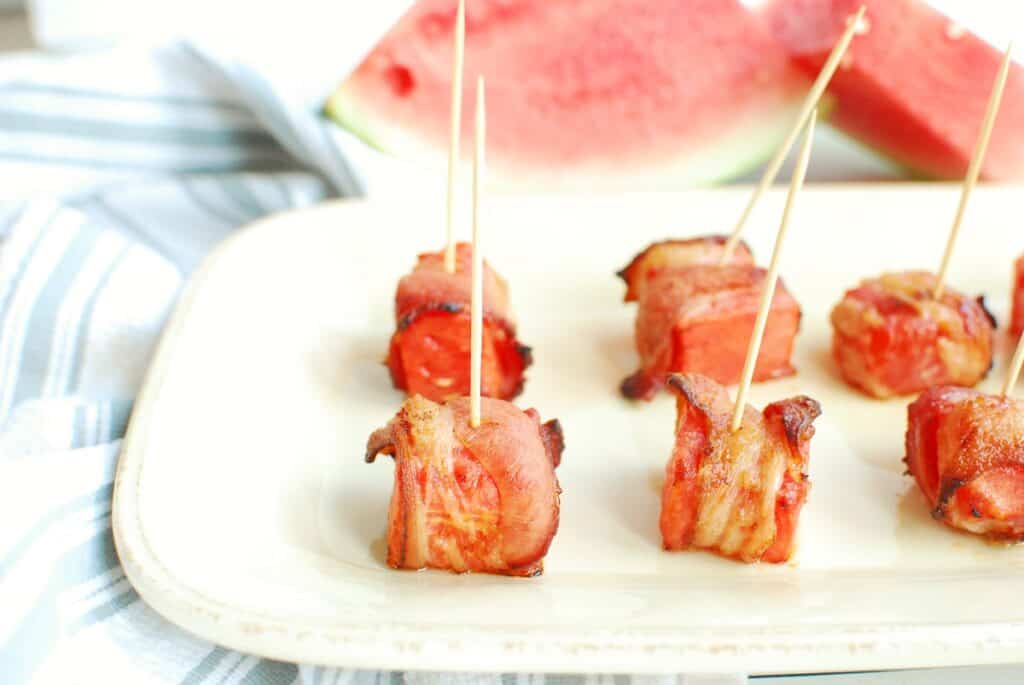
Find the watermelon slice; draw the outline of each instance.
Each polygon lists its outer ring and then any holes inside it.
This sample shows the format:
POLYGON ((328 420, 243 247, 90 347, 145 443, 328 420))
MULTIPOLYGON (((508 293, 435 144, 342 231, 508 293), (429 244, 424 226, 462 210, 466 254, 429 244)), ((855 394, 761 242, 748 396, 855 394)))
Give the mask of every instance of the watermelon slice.
MULTIPOLYGON (((856 37, 829 87, 835 106, 829 122, 898 162, 927 175, 953 179, 962 178, 970 161, 1002 53, 919 0, 774 0, 764 8, 774 32, 807 74, 817 73, 848 20, 861 4, 867 4, 865 31, 856 37)), ((990 181, 1024 178, 1024 69, 1018 63, 1012 66, 981 175, 990 181)))
MULTIPOLYGON (((734 0, 476 0, 467 4, 464 102, 471 103, 477 74, 487 77, 488 164, 494 175, 506 184, 535 186, 608 184, 640 186, 708 183, 742 174, 769 156, 794 120, 809 82, 770 35, 762 19, 734 0)), ((444 162, 448 140, 453 32, 457 0, 419 0, 327 102, 327 113, 376 147, 434 164, 444 162)), ((471 150, 472 106, 463 110, 463 152, 471 150)))

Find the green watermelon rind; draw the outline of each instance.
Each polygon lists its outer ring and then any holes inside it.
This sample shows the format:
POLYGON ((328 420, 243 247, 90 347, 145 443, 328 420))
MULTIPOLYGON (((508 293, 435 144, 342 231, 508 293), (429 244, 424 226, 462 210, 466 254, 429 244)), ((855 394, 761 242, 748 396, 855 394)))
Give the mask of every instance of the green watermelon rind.
POLYGON ((392 150, 388 149, 373 131, 373 127, 366 116, 362 114, 354 96, 349 94, 348 90, 343 85, 329 97, 324 106, 324 114, 328 117, 375 149, 388 154, 394 154, 392 150))
MULTIPOLYGON (((802 93, 787 106, 778 108, 771 113, 772 122, 737 130, 698 150, 685 152, 676 157, 654 161, 641 170, 612 171, 621 180, 631 175, 649 177, 655 186, 671 180, 671 185, 703 186, 712 185, 737 178, 754 171, 775 153, 796 117, 803 97, 802 93)), ((428 141, 405 128, 377 123, 386 121, 387 117, 370 113, 356 92, 343 83, 328 99, 324 107, 324 114, 376 150, 398 157, 413 152, 423 163, 438 162, 441 151, 436 143, 428 141)), ((513 187, 547 185, 546 181, 536 182, 537 169, 524 168, 521 173, 494 170, 503 176, 504 183, 513 187)), ((612 157, 594 166, 607 166, 610 170, 616 163, 612 157)), ((830 103, 822 102, 822 118, 826 118, 831 108, 830 103)), ((638 184, 613 181, 613 185, 634 187, 638 184)))

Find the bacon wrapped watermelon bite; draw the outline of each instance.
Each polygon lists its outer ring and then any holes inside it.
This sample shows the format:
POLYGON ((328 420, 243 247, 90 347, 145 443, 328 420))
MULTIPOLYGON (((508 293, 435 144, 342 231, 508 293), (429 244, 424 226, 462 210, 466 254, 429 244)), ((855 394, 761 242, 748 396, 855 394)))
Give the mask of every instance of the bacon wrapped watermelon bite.
MULTIPOLYGON (((452 395, 467 395, 469 390, 471 264, 473 246, 460 242, 456 247, 456 269, 452 274, 445 270, 443 252, 421 254, 413 271, 401 279, 398 285, 395 304, 396 330, 391 339, 387 361, 394 386, 410 395, 419 394, 436 401, 452 395)), ((524 382, 524 372, 531 362, 530 348, 517 341, 515 321, 509 301, 507 283, 486 263, 483 274, 483 312, 482 395, 510 400, 521 392, 524 382)))
POLYGON ((451 399, 441 405, 418 395, 407 399, 396 416, 386 426, 372 433, 367 444, 366 460, 372 463, 378 454, 392 455, 395 465, 394 485, 388 514, 387 563, 395 569, 436 568, 460 573, 469 571, 518 576, 538 576, 543 570, 543 559, 558 528, 560 488, 555 473, 565 445, 558 420, 541 423, 535 410, 522 411, 507 401, 482 398, 482 421, 476 429, 471 426, 469 397, 451 399))
POLYGON ((762 412, 746 405, 740 427, 733 432, 729 423, 735 407, 724 387, 708 377, 697 374, 671 374, 667 384, 677 397, 676 435, 672 455, 666 467, 659 524, 665 550, 703 549, 745 562, 785 562, 793 556, 798 520, 810 486, 807 471, 814 420, 821 414, 819 403, 809 397, 801 396, 768 404, 762 412))
POLYGON ((1006 396, 988 395, 963 387, 941 386, 928 389, 909 406, 905 462, 931 507, 933 517, 951 527, 992 538, 1013 541, 1024 541, 1024 402, 1006 396))
POLYGON ((980 299, 971 299, 947 287, 937 299, 933 296, 937 280, 935 275, 920 270, 886 274, 867 280, 847 292, 831 313, 833 332, 832 352, 842 376, 850 385, 873 397, 883 398, 920 392, 934 385, 973 386, 986 375, 992 364, 995 321, 980 299))
MULTIPOLYGON (((781 291, 778 277, 782 248, 794 201, 806 173, 817 115, 812 111, 797 160, 775 245, 748 338, 735 402, 731 401, 727 389, 714 379, 698 373, 671 374, 666 381, 678 400, 673 452, 666 468, 660 522, 663 544, 666 550, 703 549, 745 562, 785 562, 793 556, 799 513, 806 499, 809 486, 807 472, 814 421, 821 413, 819 403, 804 395, 770 404, 761 412, 749 406, 745 401, 765 339, 772 311, 781 291)), ((720 272, 743 267, 716 267, 720 272)))
POLYGON ((971 193, 983 165, 1011 65, 1011 50, 1008 46, 995 78, 961 191, 960 200, 937 273, 914 271, 884 274, 880 278, 865 280, 856 288, 847 292, 832 312, 831 319, 834 330, 833 353, 844 379, 851 385, 876 398, 920 392, 937 385, 973 386, 986 375, 992 363, 995 322, 980 300, 973 300, 948 288, 946 282, 952 257, 971 193))
MULTIPOLYGON (((664 384, 669 372, 692 372, 704 374, 723 384, 736 384, 739 380, 765 282, 766 271, 747 263, 733 263, 723 266, 703 263, 698 265, 662 268, 651 274, 637 293, 639 307, 634 329, 635 343, 642 367, 623 381, 620 388, 623 395, 632 399, 650 400, 664 384)), ((789 361, 801 318, 800 307, 781 281, 772 300, 762 346, 752 380, 760 381, 793 374, 795 370, 789 361)))
POLYGON ((397 569, 433 568, 462 573, 471 571, 517 576, 540 575, 544 557, 558 528, 560 488, 555 473, 565 445, 558 420, 541 424, 536 410, 523 411, 503 399, 482 397, 486 374, 488 329, 495 347, 493 324, 509 320, 505 286, 485 264, 480 246, 479 195, 485 126, 483 77, 478 77, 473 192, 473 246, 457 246, 461 269, 445 270, 441 255, 425 255, 416 271, 399 285, 398 308, 400 313, 410 307, 407 300, 469 303, 461 336, 449 338, 459 352, 436 350, 435 355, 464 356, 454 371, 466 369, 466 391, 439 403, 416 393, 407 399, 396 416, 384 427, 370 434, 365 457, 370 463, 381 453, 394 457, 394 483, 388 516, 387 563, 397 569))

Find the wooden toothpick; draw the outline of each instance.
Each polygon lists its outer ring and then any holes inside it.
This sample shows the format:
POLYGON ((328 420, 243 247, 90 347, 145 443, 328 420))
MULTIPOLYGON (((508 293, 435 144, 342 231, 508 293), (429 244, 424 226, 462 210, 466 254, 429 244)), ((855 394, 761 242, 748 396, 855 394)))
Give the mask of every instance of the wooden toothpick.
POLYGON ((787 154, 794 144, 800 132, 804 127, 812 111, 815 110, 822 95, 843 58, 865 15, 866 6, 862 4, 856 14, 848 20, 848 27, 835 45, 802 104, 798 117, 784 141, 768 164, 757 187, 750 198, 723 249, 719 264, 723 265, 728 262, 739 241, 746 223, 758 202, 775 180, 787 154))
POLYGON ((959 204, 944 252, 933 294, 934 299, 940 298, 944 290, 944 285, 953 251, 964 216, 968 201, 979 175, 999 108, 1011 61, 1012 42, 1007 48, 993 87, 974 152, 964 181, 959 204))
POLYGON ((732 432, 738 430, 742 423, 748 391, 752 380, 778 278, 780 256, 795 199, 803 184, 810 154, 818 110, 812 110, 792 178, 789 192, 778 231, 765 283, 738 390, 731 425, 732 432))
POLYGON ((472 238, 473 242, 472 257, 471 324, 471 371, 470 394, 470 425, 475 428, 480 425, 481 415, 480 411, 482 347, 482 301, 483 297, 482 278, 483 265, 481 237, 481 214, 482 184, 484 172, 486 127, 484 81, 480 75, 477 82, 472 195, 472 238))
POLYGON ((465 0, 459 0, 455 28, 450 120, 450 143, 448 165, 446 223, 446 243, 444 259, 445 270, 449 273, 454 273, 456 269, 456 254, 453 224, 454 220, 454 203, 457 167, 459 162, 459 148, 461 128, 462 94, 465 28, 465 0))
POLYGON ((1005 397, 1010 394, 1011 391, 1015 386, 1019 377, 1021 370, 1024 365, 1024 333, 1022 333, 1018 343, 1002 388, 1001 395, 1005 397))

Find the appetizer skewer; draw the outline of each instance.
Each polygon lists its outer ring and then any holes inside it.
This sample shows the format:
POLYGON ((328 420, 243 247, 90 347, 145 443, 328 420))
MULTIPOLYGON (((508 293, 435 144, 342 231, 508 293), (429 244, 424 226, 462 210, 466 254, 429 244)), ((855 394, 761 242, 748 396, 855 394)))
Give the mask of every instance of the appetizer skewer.
POLYGON ((1012 43, 1007 48, 995 80, 976 144, 975 151, 968 168, 954 220, 942 258, 933 295, 935 299, 941 298, 952 255, 963 220, 971 193, 977 182, 999 110, 1011 63, 1012 43))
POLYGON ((395 465, 394 486, 389 507, 387 537, 387 565, 397 569, 436 568, 460 573, 470 571, 523 576, 539 575, 543 569, 542 561, 558 528, 560 491, 555 473, 564 446, 560 424, 555 419, 542 424, 536 410, 521 411, 510 402, 489 398, 481 399, 481 411, 485 419, 476 429, 471 426, 469 397, 459 397, 438 404, 418 395, 407 399, 396 416, 384 427, 373 432, 367 443, 366 461, 372 463, 379 453, 393 457, 395 465))
POLYGON ((980 299, 972 300, 946 286, 946 277, 969 198, 978 176, 998 110, 1010 62, 1011 49, 1008 48, 995 81, 974 153, 963 187, 959 204, 937 275, 919 271, 891 273, 863 281, 858 287, 848 291, 832 311, 831 320, 834 332, 832 350, 841 374, 850 385, 875 398, 919 392, 935 385, 973 386, 983 378, 991 367, 995 322, 980 299))
POLYGON ((727 390, 712 379, 699 374, 671 374, 667 383, 677 396, 676 436, 672 455, 666 467, 660 524, 665 550, 704 549, 746 562, 763 561, 775 563, 789 560, 795 549, 795 537, 799 516, 809 488, 807 472, 814 421, 820 414, 820 405, 813 399, 802 396, 769 404, 762 413, 745 402, 774 292, 782 246, 793 203, 805 175, 815 123, 813 114, 809 121, 773 253, 736 401, 731 403, 727 390))
MULTIPOLYGON (((804 100, 793 127, 766 168, 732 233, 728 236, 713 235, 684 240, 667 240, 650 245, 618 273, 628 286, 624 301, 640 303, 635 329, 635 340, 642 368, 622 382, 620 389, 624 397, 650 400, 663 385, 669 372, 698 372, 726 384, 738 383, 743 361, 744 341, 749 339, 765 274, 754 265, 754 259, 740 237, 752 210, 775 179, 787 155, 811 115, 861 25, 867 7, 862 6, 850 20, 804 100)), ((758 359, 753 380, 760 381, 795 373, 789 360, 801 317, 799 306, 783 285, 772 307, 764 356, 758 359)))
MULTIPOLYGON (((451 103, 451 133, 447 182, 446 246, 441 252, 421 254, 413 271, 401 279, 397 288, 395 308, 396 330, 391 339, 386 363, 394 386, 410 395, 419 394, 438 401, 448 396, 469 394, 469 310, 471 297, 470 266, 473 252, 469 244, 455 242, 453 225, 462 105, 462 79, 465 29, 465 0, 460 0, 456 18, 451 103)), ((516 397, 522 390, 524 372, 531 362, 530 349, 517 341, 515 320, 509 300, 507 283, 488 265, 484 265, 487 297, 482 304, 486 319, 482 331, 482 386, 484 395, 506 399, 516 397)))
MULTIPOLYGON (((706 375, 723 384, 735 384, 740 380, 747 342, 754 327, 761 295, 765 287, 766 271, 750 264, 710 265, 705 264, 678 269, 667 269, 646 282, 640 291, 635 329, 635 342, 641 361, 641 368, 622 382, 621 393, 628 398, 649 400, 663 387, 670 372, 692 372, 706 375)), ((781 282, 768 314, 766 339, 752 378, 759 381, 790 375, 795 372, 790 359, 801 316, 800 306, 781 282)))
POLYGON ((563 432, 557 419, 542 424, 535 410, 522 411, 506 400, 480 397, 486 381, 480 367, 486 357, 485 299, 496 282, 484 282, 487 273, 480 244, 480 195, 483 167, 484 106, 483 79, 478 80, 477 127, 474 161, 474 217, 471 278, 470 361, 469 397, 451 397, 441 404, 416 394, 406 400, 399 412, 386 426, 373 432, 367 443, 366 462, 373 462, 378 454, 392 455, 395 463, 394 485, 388 515, 387 564, 398 569, 436 568, 460 573, 470 571, 531 577, 542 573, 543 559, 558 528, 560 488, 555 473, 564 448, 563 432))
POLYGON ((856 13, 848 19, 846 29, 836 43, 811 87, 801 106, 798 116, 787 136, 767 165, 759 183, 745 206, 737 223, 724 246, 719 263, 724 265, 730 261, 733 252, 739 243, 744 227, 754 208, 767 190, 774 182, 788 153, 793 146, 800 132, 805 126, 811 115, 815 111, 824 92, 842 61, 854 37, 864 26, 863 22, 866 11, 866 5, 861 5, 856 13))
MULTIPOLYGON (((726 240, 726 236, 703 236, 684 240, 669 240, 653 243, 637 255, 617 274, 627 285, 624 302, 638 301, 638 310, 633 333, 642 368, 621 382, 620 391, 626 398, 649 400, 662 388, 669 373, 690 371, 702 373, 724 383, 738 381, 743 341, 749 337, 743 327, 752 323, 761 271, 755 267, 753 257, 747 245, 741 242, 725 266, 718 265, 726 240)), ((788 348, 782 344, 782 359, 766 363, 772 369, 788 370, 788 348)), ((786 292, 782 300, 794 309, 799 320, 799 309, 786 292)))
POLYGON ((940 385, 928 389, 908 407, 908 424, 905 446, 905 464, 932 508, 933 517, 954 528, 998 539, 1024 542, 1024 403, 1009 396, 1024 363, 1024 336, 1021 335, 1000 396, 988 395, 966 388, 940 385))

